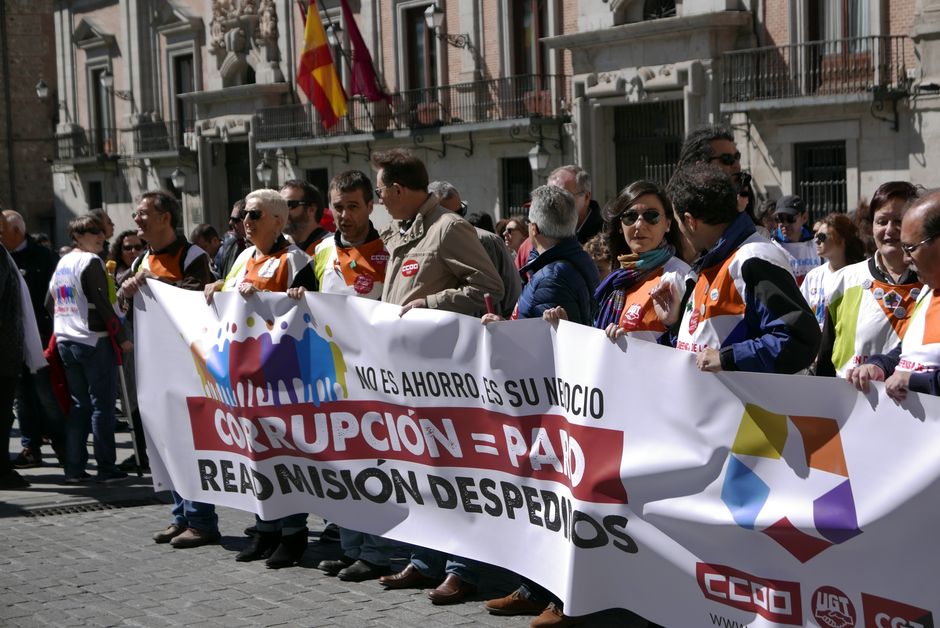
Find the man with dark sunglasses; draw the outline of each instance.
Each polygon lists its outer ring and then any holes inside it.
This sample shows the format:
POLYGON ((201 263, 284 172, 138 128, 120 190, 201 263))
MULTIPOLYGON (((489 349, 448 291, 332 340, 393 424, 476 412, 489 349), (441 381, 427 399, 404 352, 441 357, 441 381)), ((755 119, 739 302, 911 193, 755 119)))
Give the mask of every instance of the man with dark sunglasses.
POLYGON ((788 195, 780 198, 777 202, 774 214, 774 220, 777 227, 772 236, 772 240, 786 252, 789 257, 798 284, 802 284, 804 278, 808 272, 823 263, 817 252, 812 231, 805 226, 808 220, 808 213, 801 198, 794 195, 788 195))
POLYGON ((737 200, 738 210, 746 213, 753 218, 754 211, 753 202, 753 193, 750 186, 752 176, 741 168, 741 154, 736 146, 733 132, 728 126, 720 125, 704 125, 693 130, 687 136, 680 153, 679 167, 699 163, 706 163, 717 167, 730 176, 738 192, 737 200))
POLYGON ((229 220, 229 230, 223 239, 222 244, 215 258, 215 266, 221 278, 225 278, 230 271, 236 259, 247 246, 243 220, 244 220, 245 199, 240 199, 234 203, 229 220))
POLYGON ((321 226, 325 207, 322 194, 316 187, 305 181, 294 179, 284 183, 280 190, 280 195, 287 201, 288 209, 287 223, 284 228, 284 233, 296 246, 304 251, 312 259, 317 245, 332 234, 321 226))

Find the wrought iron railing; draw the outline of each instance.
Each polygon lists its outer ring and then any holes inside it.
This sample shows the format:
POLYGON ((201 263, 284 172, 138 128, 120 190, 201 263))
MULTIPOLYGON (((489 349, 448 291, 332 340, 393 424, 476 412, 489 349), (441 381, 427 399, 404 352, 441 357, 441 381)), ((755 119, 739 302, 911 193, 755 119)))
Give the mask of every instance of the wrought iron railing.
POLYGON ((176 121, 157 121, 153 122, 140 123, 129 131, 133 134, 135 153, 151 153, 167 151, 176 151, 183 146, 183 133, 192 129, 192 122, 180 123, 176 121))
POLYGON ((812 225, 815 221, 822 218, 831 213, 846 213, 848 209, 847 205, 846 180, 805 181, 798 183, 797 193, 804 202, 809 213, 808 226, 812 225))
POLYGON ((118 130, 113 128, 101 128, 97 129, 78 129, 65 134, 56 135, 56 142, 55 159, 60 160, 70 160, 92 158, 106 156, 118 155, 122 153, 118 136, 118 130))
POLYGON ((860 93, 877 89, 904 90, 907 86, 907 52, 908 40, 906 36, 884 35, 811 42, 728 52, 722 56, 722 101, 727 103, 814 96, 860 93))
POLYGON ((430 88, 404 91, 391 94, 388 100, 370 103, 357 99, 349 100, 347 116, 328 130, 323 128, 319 114, 310 102, 263 109, 259 111, 260 122, 259 141, 270 141, 380 132, 535 117, 559 117, 564 114, 563 103, 566 99, 567 80, 565 76, 547 75, 524 75, 430 88))

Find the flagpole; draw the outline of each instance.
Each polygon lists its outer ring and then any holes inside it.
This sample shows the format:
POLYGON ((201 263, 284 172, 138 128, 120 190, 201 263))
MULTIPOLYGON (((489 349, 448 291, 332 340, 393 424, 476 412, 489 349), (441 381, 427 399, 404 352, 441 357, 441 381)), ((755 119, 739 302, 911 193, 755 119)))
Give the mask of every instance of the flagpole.
MULTIPOLYGON (((351 76, 354 70, 353 69, 352 63, 343 46, 341 41, 338 41, 338 47, 343 58, 346 62, 351 76)), ((335 25, 330 16, 318 5, 317 6, 319 12, 325 17, 335 36, 336 32, 335 28, 331 28, 335 25)), ((375 124, 371 113, 366 103, 362 103, 374 134, 375 128, 375 124)), ((347 117, 354 129, 355 126, 349 115, 349 109, 347 108, 346 118, 347 117)))

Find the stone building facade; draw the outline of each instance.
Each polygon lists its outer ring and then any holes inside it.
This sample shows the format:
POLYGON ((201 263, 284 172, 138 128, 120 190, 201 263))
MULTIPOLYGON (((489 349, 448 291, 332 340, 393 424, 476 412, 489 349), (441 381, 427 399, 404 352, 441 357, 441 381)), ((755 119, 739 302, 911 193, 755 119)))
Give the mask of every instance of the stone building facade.
MULTIPOLYGON (((752 171, 761 199, 794 192, 806 196, 815 213, 851 210, 883 180, 908 177, 929 187, 940 184, 933 138, 940 101, 939 0, 350 0, 355 21, 370 50, 389 100, 372 103, 351 97, 348 117, 328 131, 295 84, 296 62, 303 43, 303 21, 297 0, 77 0, 55 4, 58 99, 62 102, 53 179, 60 232, 69 216, 96 206, 106 207, 119 227, 131 225, 132 198, 145 189, 171 186, 173 173, 186 177, 181 190, 187 227, 203 221, 222 226, 233 201, 254 188, 300 177, 323 187, 334 174, 349 167, 369 171, 369 153, 394 146, 412 147, 428 162, 431 178, 451 180, 474 209, 500 217, 519 211, 528 193, 556 165, 578 161, 595 175, 595 197, 603 204, 634 179, 668 180, 685 134, 698 124, 726 120, 736 131, 744 167, 752 171), (426 12, 435 6, 442 15, 440 27, 426 20, 426 12), (529 158, 542 157, 540 167, 532 169, 529 158)), ((319 0, 321 23, 332 27, 334 55, 344 84, 349 85, 349 29, 337 0, 319 0)))

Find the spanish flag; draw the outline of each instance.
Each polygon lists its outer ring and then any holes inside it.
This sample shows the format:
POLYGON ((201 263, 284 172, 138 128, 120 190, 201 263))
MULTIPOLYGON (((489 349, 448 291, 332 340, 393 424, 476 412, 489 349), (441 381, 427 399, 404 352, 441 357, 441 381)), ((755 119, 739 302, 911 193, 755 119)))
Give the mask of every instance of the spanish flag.
POLYGON ((316 0, 310 0, 305 25, 304 47, 301 53, 297 75, 297 83, 319 112, 324 128, 328 129, 337 123, 347 113, 347 99, 335 67, 324 29, 320 20, 316 0))

